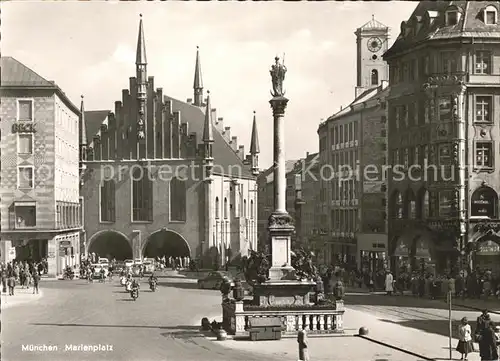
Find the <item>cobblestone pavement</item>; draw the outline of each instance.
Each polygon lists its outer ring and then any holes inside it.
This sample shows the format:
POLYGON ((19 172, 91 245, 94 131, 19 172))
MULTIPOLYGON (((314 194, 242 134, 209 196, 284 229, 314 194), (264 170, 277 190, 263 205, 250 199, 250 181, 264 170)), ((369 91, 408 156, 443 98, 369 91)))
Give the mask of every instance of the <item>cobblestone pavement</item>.
MULTIPOLYGON (((2 313, 2 360, 8 361, 31 360, 42 361, 46 360, 55 361, 103 360, 124 361, 167 361, 174 360, 199 361, 218 360, 222 361, 237 360, 261 361, 259 357, 244 351, 224 348, 218 343, 199 336, 198 327, 202 316, 220 314, 220 292, 196 289, 196 284, 188 280, 177 278, 163 278, 159 280, 160 286, 156 293, 150 292, 144 278, 139 299, 134 302, 116 280, 112 283, 97 283, 89 284, 83 280, 42 282, 44 297, 35 303, 28 303, 6 309, 2 313), (65 351, 66 345, 81 345, 108 345, 108 351, 65 351), (23 351, 23 346, 54 346, 58 350, 37 352, 33 351, 23 351)), ((268 357, 270 361, 278 360, 268 357)))
MULTIPOLYGON (((369 337, 376 340, 434 359, 449 359, 449 329, 448 306, 443 300, 432 300, 409 297, 362 294, 350 295, 346 297, 345 303, 347 308, 344 323, 347 328, 355 329, 365 325, 370 331, 369 337)), ((474 331, 475 321, 480 312, 455 305, 452 309, 453 357, 460 358, 458 353, 454 351, 457 343, 457 329, 459 321, 462 317, 467 317, 474 331)), ((480 360, 477 352, 468 356, 470 361, 480 360)), ((496 322, 500 322, 500 315, 492 314, 492 319, 496 322)))

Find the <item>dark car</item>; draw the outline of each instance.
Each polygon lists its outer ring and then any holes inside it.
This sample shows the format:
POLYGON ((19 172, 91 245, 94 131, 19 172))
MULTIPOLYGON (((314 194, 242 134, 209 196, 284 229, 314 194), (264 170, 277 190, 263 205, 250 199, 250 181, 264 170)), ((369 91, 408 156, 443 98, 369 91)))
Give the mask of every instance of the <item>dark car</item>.
POLYGON ((231 282, 231 286, 234 286, 234 283, 230 278, 227 273, 228 272, 220 271, 215 271, 211 272, 205 277, 197 281, 198 285, 198 288, 203 289, 220 289, 221 284, 224 277, 228 277, 229 278, 231 282))

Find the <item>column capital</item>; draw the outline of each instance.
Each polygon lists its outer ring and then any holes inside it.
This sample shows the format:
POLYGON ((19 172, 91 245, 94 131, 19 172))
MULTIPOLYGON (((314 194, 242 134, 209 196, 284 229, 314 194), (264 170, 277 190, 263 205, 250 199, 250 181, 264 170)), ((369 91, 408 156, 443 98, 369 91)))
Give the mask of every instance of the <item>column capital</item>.
POLYGON ((289 100, 290 99, 288 99, 284 97, 274 97, 269 101, 273 110, 273 115, 276 116, 280 116, 284 115, 287 104, 289 100))

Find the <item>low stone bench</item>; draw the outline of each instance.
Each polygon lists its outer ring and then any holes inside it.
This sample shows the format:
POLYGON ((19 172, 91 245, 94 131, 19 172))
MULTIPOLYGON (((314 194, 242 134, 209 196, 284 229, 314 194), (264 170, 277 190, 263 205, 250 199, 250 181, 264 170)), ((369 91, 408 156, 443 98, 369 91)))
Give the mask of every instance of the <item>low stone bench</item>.
POLYGON ((253 341, 266 340, 280 340, 282 333, 282 328, 283 328, 280 317, 251 317, 248 321, 248 331, 250 335, 250 339, 253 341))

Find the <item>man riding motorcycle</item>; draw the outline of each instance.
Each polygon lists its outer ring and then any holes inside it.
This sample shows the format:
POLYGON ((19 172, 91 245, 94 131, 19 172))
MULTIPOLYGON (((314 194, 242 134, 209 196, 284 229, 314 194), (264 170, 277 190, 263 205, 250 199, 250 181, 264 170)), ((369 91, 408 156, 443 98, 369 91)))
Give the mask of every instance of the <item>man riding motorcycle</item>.
POLYGON ((131 284, 131 289, 130 293, 132 298, 134 298, 134 301, 139 295, 139 290, 140 286, 138 282, 134 279, 131 284))
POLYGON ((158 280, 154 273, 152 273, 149 278, 149 282, 150 288, 153 292, 154 290, 155 292, 157 284, 158 280))

